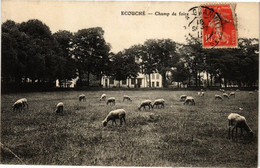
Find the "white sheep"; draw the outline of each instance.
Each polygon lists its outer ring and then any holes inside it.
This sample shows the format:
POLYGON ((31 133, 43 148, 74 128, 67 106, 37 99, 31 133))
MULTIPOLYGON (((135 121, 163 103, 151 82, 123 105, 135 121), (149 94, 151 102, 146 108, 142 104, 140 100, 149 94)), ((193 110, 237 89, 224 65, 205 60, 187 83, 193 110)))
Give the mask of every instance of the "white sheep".
POLYGON ((124 120, 125 124, 126 124, 125 118, 126 114, 126 113, 124 109, 116 109, 118 110, 114 110, 110 112, 109 113, 106 118, 102 121, 103 126, 105 127, 110 120, 112 120, 112 124, 114 124, 115 123, 116 125, 116 119, 118 119, 120 120, 120 124, 121 126, 124 120))
POLYGON ((225 93, 225 90, 223 89, 220 89, 218 90, 222 92, 225 93))
POLYGON ((124 95, 123 97, 123 101, 127 100, 132 102, 132 100, 128 95, 124 95))
POLYGON ((198 92, 198 96, 199 96, 203 97, 205 93, 206 92, 203 92, 202 88, 200 92, 198 92))
POLYGON ((188 95, 184 102, 184 105, 187 104, 195 105, 195 102, 193 97, 189 96, 188 95))
POLYGON ((235 92, 231 92, 229 95, 229 97, 234 96, 235 98, 235 92))
POLYGON ((56 106, 56 113, 63 113, 64 106, 63 102, 59 102, 56 106))
POLYGON ((100 98, 100 102, 102 100, 104 100, 105 102, 106 98, 107 95, 106 94, 102 94, 100 98))
POLYGON ((79 101, 86 101, 86 96, 84 94, 80 94, 82 95, 79 95, 79 101))
POLYGON ((111 106, 112 102, 114 106, 115 104, 115 97, 111 97, 107 99, 107 105, 110 104, 111 106))
POLYGON ((23 104, 22 99, 21 101, 20 99, 16 101, 13 105, 13 112, 19 110, 19 112, 21 112, 23 107, 23 104))
POLYGON ((187 95, 181 95, 180 97, 180 101, 185 101, 185 100, 187 97, 187 95))
POLYGON ((215 100, 218 99, 219 100, 223 100, 223 98, 219 95, 215 95, 215 100))
POLYGON ((245 129, 245 130, 252 138, 253 134, 253 133, 251 129, 248 125, 246 121, 245 117, 242 116, 236 113, 231 113, 228 117, 228 124, 229 128, 228 137, 230 140, 230 131, 231 127, 233 127, 232 130, 231 136, 233 140, 234 136, 233 138, 234 131, 235 129, 235 137, 237 137, 237 128, 240 128, 241 130, 241 135, 243 134, 243 130, 241 129, 245 129))
POLYGON ((23 107, 23 109, 26 105, 28 109, 28 103, 26 98, 22 98, 18 100, 22 101, 23 107))
POLYGON ((228 98, 229 100, 229 95, 227 93, 223 93, 223 97, 228 98))
POLYGON ((152 104, 151 100, 144 100, 143 102, 142 100, 140 107, 139 106, 138 110, 142 110, 140 109, 142 108, 146 110, 146 106, 150 107, 149 108, 149 111, 152 106, 152 104))
POLYGON ((165 100, 163 99, 156 99, 152 105, 152 109, 153 109, 155 105, 156 108, 159 108, 159 105, 161 105, 161 108, 165 108, 164 107, 165 100))

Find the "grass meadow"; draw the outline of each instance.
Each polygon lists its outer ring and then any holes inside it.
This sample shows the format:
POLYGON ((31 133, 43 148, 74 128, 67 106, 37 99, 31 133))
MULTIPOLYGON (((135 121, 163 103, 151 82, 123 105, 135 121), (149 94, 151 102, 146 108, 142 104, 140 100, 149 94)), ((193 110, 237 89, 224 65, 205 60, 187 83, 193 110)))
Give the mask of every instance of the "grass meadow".
MULTIPOLYGON (((257 167, 258 110, 258 93, 254 92, 251 96, 247 91, 236 92, 236 97, 222 102, 213 99, 215 94, 223 94, 218 91, 206 91, 204 97, 199 97, 196 91, 168 91, 163 90, 129 91, 75 91, 53 92, 41 92, 2 95, 1 100, 1 142, 21 158, 24 164, 43 165, 69 165, 102 166, 183 166, 188 167, 192 166, 237 167, 257 167), (248 124, 255 134, 254 139, 250 141, 244 136, 235 141, 227 139, 228 127, 227 115, 232 112, 236 112, 246 117, 248 124), (119 108, 126 109, 126 125, 119 126, 119 120, 117 126, 113 126, 111 120, 106 127, 102 127, 102 121, 110 111, 119 108), (154 100, 163 97, 166 101, 164 109, 158 109, 142 111, 138 111, 138 106, 142 100, 149 99, 154 100), (12 105, 16 100, 24 97, 28 98, 29 108, 21 112, 12 112, 12 105), (194 96, 196 106, 184 105, 178 98, 183 94, 194 96), (108 97, 116 97, 116 106, 107 106, 105 101, 98 101, 101 93, 106 93, 108 97), (62 100, 64 104, 64 115, 55 115, 55 105, 62 100), (77 97, 81 94, 86 94, 87 102, 79 102, 77 97), (124 93, 132 98, 134 102, 122 102, 124 93), (242 112, 238 108, 243 108, 242 112)), ((1 164, 23 164, 7 150, 2 147, 1 154, 1 164)))

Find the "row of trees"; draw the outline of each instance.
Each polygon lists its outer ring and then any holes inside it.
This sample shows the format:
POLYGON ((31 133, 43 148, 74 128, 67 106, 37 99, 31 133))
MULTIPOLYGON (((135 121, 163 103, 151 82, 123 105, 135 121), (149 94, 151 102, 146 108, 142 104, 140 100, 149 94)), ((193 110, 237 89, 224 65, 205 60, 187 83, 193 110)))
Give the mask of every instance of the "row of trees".
POLYGON ((175 42, 170 39, 154 39, 146 40, 144 44, 135 45, 117 53, 110 52, 111 46, 104 40, 104 30, 99 27, 82 29, 75 33, 67 31, 59 31, 52 34, 48 26, 38 20, 30 20, 21 24, 8 20, 2 24, 2 83, 7 84, 14 83, 18 84, 25 83, 37 84, 41 83, 53 86, 57 78, 61 83, 79 76, 78 86, 89 85, 90 75, 94 75, 99 80, 101 86, 101 78, 105 75, 110 76, 117 80, 123 80, 129 77, 136 78, 139 72, 145 73, 150 77, 152 73, 157 72, 161 74, 164 88, 173 81, 185 84, 201 86, 201 72, 207 73, 207 85, 213 85, 217 83, 232 84, 247 86, 253 86, 258 80, 258 45, 259 43, 257 39, 239 39, 239 48, 233 49, 202 49, 200 41, 191 37, 187 40, 187 44, 180 44, 175 42))

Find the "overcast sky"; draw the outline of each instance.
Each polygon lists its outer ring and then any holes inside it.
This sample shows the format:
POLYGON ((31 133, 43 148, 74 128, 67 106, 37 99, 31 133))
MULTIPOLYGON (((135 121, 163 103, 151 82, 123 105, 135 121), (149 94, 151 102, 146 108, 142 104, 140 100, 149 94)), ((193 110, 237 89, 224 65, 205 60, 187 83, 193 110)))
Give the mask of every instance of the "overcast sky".
MULTIPOLYGON (((156 38, 170 38, 177 42, 184 43, 185 39, 184 36, 188 33, 184 28, 188 23, 184 16, 179 16, 179 12, 187 12, 192 7, 200 5, 200 3, 162 2, 78 2, 44 1, 22 1, 2 0, 2 23, 9 19, 10 19, 18 23, 32 19, 39 19, 51 28, 49 29, 54 33, 59 30, 68 30, 74 33, 80 29, 100 26, 105 30, 105 38, 112 46, 112 51, 117 52, 132 45, 142 43, 147 39, 156 38), (153 15, 139 16, 122 16, 120 11, 144 11, 147 13, 153 13, 153 15), (168 13, 176 12, 176 16, 155 16, 155 12, 168 13)), ((238 37, 259 38, 259 3, 237 3, 236 11, 238 22, 238 37)))

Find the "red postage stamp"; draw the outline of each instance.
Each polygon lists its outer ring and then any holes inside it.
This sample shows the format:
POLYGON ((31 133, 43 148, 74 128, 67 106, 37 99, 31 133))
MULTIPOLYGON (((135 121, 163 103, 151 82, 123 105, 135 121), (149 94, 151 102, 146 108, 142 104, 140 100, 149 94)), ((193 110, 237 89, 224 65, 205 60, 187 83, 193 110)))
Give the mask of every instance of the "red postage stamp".
POLYGON ((202 19, 203 23, 202 34, 202 42, 203 48, 233 48, 237 47, 238 42, 237 37, 235 6, 232 4, 233 5, 227 4, 214 4, 210 5, 206 5, 202 6, 202 19))

